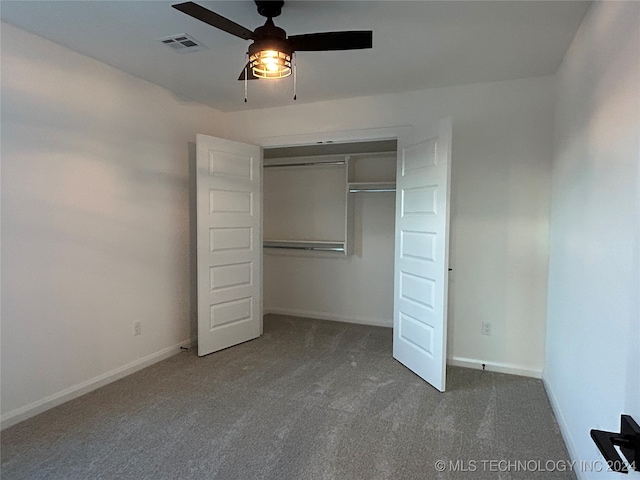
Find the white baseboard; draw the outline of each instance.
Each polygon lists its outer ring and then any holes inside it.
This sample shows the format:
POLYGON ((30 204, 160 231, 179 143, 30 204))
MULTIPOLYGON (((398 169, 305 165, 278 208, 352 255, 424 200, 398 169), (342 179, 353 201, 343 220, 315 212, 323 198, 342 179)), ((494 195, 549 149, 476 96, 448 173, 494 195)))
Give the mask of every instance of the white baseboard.
POLYGON ((360 324, 374 326, 393 327, 393 319, 386 319, 369 317, 351 316, 339 315, 327 312, 321 312, 305 310, 301 310, 281 308, 273 307, 275 308, 265 308, 264 314, 275 314, 291 316, 311 318, 315 319, 336 321, 346 323, 360 324))
POLYGON ((532 369, 519 365, 497 362, 493 362, 482 360, 472 359, 453 356, 447 358, 447 362, 449 365, 476 369, 482 370, 484 364, 484 369, 488 371, 518 375, 542 379, 542 370, 532 369))
POLYGON ((6 413, 0 417, 0 429, 4 429, 52 408, 90 392, 167 358, 180 352, 182 347, 187 347, 191 346, 191 341, 187 340, 166 348, 113 370, 105 373, 34 402, 6 413))
MULTIPOLYGON (((547 380, 543 375, 542 380, 554 414, 558 423, 563 439, 571 460, 580 463, 580 458, 569 430, 561 410, 554 392, 547 380)), ((579 468, 575 468, 574 472, 579 480, 587 480, 586 472, 579 468)))

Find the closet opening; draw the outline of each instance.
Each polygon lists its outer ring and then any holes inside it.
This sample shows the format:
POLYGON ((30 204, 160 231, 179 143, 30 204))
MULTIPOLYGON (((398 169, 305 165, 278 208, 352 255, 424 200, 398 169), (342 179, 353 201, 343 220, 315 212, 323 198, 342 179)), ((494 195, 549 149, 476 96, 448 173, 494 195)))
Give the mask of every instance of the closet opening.
POLYGON ((263 148, 263 279, 264 313, 269 313, 389 327, 393 325, 394 271, 396 196, 397 141, 393 139, 344 143, 330 143, 268 148, 263 148))

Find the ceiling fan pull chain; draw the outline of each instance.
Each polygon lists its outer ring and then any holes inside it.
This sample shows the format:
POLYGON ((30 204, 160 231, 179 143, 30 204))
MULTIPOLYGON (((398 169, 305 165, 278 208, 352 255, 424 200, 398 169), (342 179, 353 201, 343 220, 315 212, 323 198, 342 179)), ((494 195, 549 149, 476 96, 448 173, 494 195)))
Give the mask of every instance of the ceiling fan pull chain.
POLYGON ((294 101, 297 100, 297 64, 296 53, 294 52, 292 53, 293 61, 293 68, 294 94, 294 98, 293 96, 294 101))
POLYGON ((244 102, 247 103, 248 91, 248 66, 249 56, 247 52, 246 57, 245 65, 244 86, 244 102))

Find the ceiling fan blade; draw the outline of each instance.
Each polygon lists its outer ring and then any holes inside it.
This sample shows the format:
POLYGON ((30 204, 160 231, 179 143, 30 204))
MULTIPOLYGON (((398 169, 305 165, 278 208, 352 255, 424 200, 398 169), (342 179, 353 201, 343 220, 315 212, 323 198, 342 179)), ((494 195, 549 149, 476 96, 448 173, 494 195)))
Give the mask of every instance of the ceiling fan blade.
POLYGON ((248 72, 247 80, 257 80, 260 78, 253 74, 253 70, 249 67, 249 63, 247 63, 245 67, 242 71, 238 79, 240 81, 244 81, 245 79, 245 72, 248 72))
POLYGON ((254 32, 228 19, 205 8, 193 2, 185 2, 178 4, 172 5, 172 7, 192 17, 226 32, 244 39, 254 39, 254 32))
POLYGON ((289 36, 288 40, 294 51, 318 51, 341 50, 364 49, 372 48, 372 31, 342 31, 340 32, 331 32, 308 34, 289 36))

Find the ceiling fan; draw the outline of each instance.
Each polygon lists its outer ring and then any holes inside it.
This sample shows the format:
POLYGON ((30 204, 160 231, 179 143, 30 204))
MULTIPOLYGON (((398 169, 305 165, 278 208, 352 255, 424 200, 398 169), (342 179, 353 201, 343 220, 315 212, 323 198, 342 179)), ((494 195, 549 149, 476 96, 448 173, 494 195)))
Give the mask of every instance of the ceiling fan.
POLYGON ((347 31, 316 33, 287 36, 285 31, 274 24, 272 18, 280 15, 284 1, 260 1, 256 0, 257 10, 259 14, 267 18, 265 24, 252 31, 220 15, 193 2, 188 2, 172 5, 172 7, 194 18, 245 40, 254 40, 247 50, 248 61, 238 80, 250 80, 264 78, 283 78, 289 76, 292 72, 292 61, 293 53, 299 51, 323 51, 365 49, 372 48, 372 31, 347 31))

